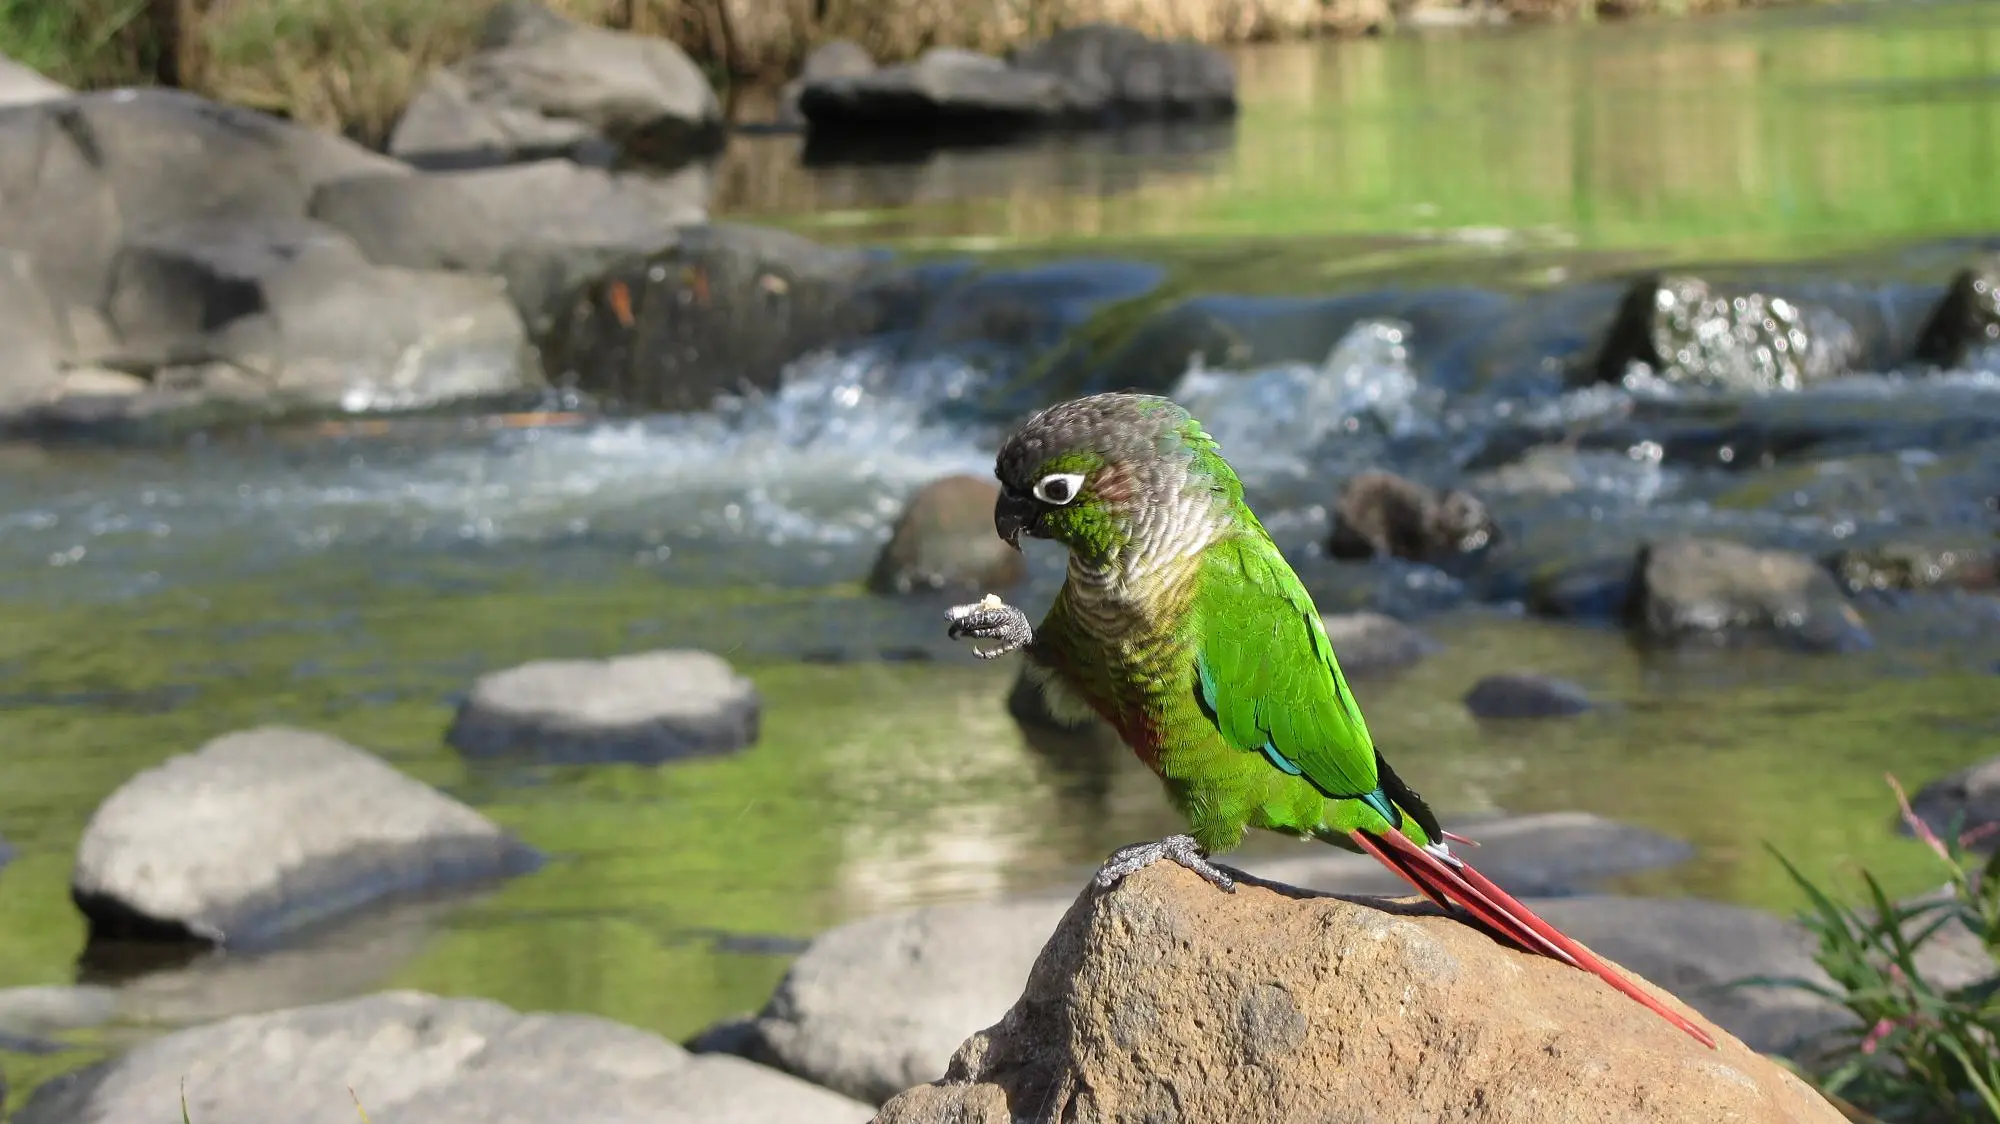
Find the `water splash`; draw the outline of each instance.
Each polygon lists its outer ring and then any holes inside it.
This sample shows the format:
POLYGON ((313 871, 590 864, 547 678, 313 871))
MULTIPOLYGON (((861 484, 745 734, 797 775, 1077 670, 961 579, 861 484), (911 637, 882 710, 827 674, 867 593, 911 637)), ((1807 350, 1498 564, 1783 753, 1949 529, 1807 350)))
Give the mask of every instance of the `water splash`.
POLYGON ((1291 362, 1241 373, 1208 370, 1197 360, 1176 384, 1171 396, 1199 417, 1247 482, 1287 476, 1303 477, 1329 457, 1350 461, 1380 447, 1381 440, 1434 431, 1441 395, 1420 385, 1411 367, 1408 324, 1386 319, 1362 321, 1346 333, 1319 366, 1291 362), (1335 440, 1347 442, 1347 449, 1328 449, 1335 440))

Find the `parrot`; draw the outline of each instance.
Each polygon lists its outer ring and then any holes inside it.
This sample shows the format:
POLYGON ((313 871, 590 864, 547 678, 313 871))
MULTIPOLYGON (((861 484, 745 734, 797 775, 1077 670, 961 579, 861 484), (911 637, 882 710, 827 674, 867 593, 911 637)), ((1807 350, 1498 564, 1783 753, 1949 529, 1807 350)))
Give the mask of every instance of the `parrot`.
POLYGON ((1018 552, 1022 535, 1061 543, 1068 552, 1065 580, 1040 626, 995 595, 948 610, 948 638, 975 641, 973 653, 987 660, 1018 651, 1053 715, 1075 719, 1099 715, 1160 781, 1190 830, 1117 849, 1093 879, 1104 889, 1156 861, 1173 861, 1222 891, 1235 892, 1235 879, 1209 859, 1237 845, 1251 827, 1370 854, 1450 914, 1453 902, 1510 944, 1594 974, 1712 1049, 1716 1042, 1703 1028, 1661 1003, 1480 874, 1450 847, 1474 842, 1444 829, 1422 797, 1395 772, 1374 743, 1308 592, 1245 500, 1243 486, 1215 440, 1188 411, 1165 396, 1113 391, 1058 403, 1029 416, 1003 443, 996 457, 995 531, 1018 552))

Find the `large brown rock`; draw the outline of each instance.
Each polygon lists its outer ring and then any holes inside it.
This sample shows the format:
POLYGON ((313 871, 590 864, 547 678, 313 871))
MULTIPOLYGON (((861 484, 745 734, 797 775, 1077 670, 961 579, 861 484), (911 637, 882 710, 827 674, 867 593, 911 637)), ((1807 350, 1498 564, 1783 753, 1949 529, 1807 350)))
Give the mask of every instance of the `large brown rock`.
POLYGON ((907 1091, 883 1107, 880 1124, 1009 1123, 1015 1119, 1269 1121, 1279 1105, 1286 1119, 1430 1122, 1452 1118, 1484 1121, 1839 1122, 1844 1117, 1794 1077, 1716 1027, 1712 1051, 1593 977, 1550 960, 1507 950, 1479 930, 1411 902, 1356 903, 1341 898, 1290 896, 1252 884, 1226 896, 1180 868, 1157 863, 1108 892, 1086 890, 1043 950, 1021 998, 1003 1020, 963 1044, 943 1080, 907 1091))

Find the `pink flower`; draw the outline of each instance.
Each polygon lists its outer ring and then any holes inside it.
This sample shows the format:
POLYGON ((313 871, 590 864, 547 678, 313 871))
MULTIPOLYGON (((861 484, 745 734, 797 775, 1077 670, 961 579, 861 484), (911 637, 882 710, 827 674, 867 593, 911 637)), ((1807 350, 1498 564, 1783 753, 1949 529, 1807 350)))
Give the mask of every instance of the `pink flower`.
POLYGON ((1861 1053, 1871 1055, 1875 1053, 1879 1047, 1880 1043, 1895 1027, 1895 1023, 1887 1018, 1882 1018, 1875 1023, 1868 1032, 1860 1045, 1861 1053))

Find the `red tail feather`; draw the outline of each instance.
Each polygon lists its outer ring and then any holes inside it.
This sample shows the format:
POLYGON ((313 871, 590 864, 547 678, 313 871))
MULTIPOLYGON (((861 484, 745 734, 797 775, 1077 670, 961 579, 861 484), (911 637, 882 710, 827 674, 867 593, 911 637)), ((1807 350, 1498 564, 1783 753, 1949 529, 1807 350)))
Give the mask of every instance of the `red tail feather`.
POLYGON ((1665 1006, 1582 946, 1553 927, 1462 860, 1453 864, 1412 842, 1398 831, 1379 836, 1356 830, 1350 835, 1361 847, 1445 909, 1453 902, 1525 951, 1547 956, 1595 975, 1713 1049, 1717 1045, 1711 1035, 1690 1020, 1665 1006))

